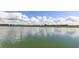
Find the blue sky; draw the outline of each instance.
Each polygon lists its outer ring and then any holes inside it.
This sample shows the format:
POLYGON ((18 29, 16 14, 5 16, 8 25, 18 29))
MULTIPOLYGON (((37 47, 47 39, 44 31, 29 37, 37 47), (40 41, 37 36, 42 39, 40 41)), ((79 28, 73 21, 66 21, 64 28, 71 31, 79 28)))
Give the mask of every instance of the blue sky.
MULTIPOLYGON (((12 22, 13 24, 12 20, 9 19, 14 19, 15 21, 13 22, 17 23, 17 20, 19 24, 20 23, 24 24, 25 21, 25 24, 34 24, 32 25, 37 24, 75 24, 79 25, 79 11, 7 11, 5 12, 0 12, 0 18, 3 19, 4 19, 4 22, 10 23, 9 22, 11 23, 12 22), (36 16, 40 16, 41 17, 36 17, 36 16), (47 17, 42 17, 42 16, 46 16, 47 17), (23 22, 21 21, 19 20, 23 20, 23 22), (28 16, 28 17, 27 18, 27 16, 28 16), (6 19, 7 20, 5 20, 5 19, 6 19)), ((1 23, 3 23, 2 21, 1 23)))
POLYGON ((55 17, 61 17, 74 16, 79 16, 79 11, 6 11, 9 12, 19 12, 26 15, 30 17, 32 16, 36 17, 37 16, 45 16, 50 17, 48 16, 55 17))

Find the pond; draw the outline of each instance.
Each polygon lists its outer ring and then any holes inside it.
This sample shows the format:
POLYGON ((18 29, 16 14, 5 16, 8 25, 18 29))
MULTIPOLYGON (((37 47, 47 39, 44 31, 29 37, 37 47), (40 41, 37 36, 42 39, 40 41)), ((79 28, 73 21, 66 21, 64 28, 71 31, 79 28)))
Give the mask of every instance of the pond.
POLYGON ((67 27, 69 28, 65 27, 14 27, 16 26, 12 27, 4 26, 0 26, 0 47, 3 48, 79 48, 79 28, 75 28, 71 27, 72 28, 67 27))

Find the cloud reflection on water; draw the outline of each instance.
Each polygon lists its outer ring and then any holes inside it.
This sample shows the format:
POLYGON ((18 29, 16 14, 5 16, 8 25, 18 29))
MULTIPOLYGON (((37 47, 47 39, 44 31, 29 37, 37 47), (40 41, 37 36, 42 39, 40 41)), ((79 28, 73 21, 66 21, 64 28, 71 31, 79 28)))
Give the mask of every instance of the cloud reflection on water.
POLYGON ((58 27, 59 28, 55 27, 0 27, 0 45, 3 47, 7 47, 18 43, 19 42, 21 44, 23 42, 27 43, 30 39, 30 43, 31 42, 33 38, 34 42, 36 42, 36 39, 39 41, 38 39, 42 40, 40 39, 44 40, 45 43, 45 39, 46 41, 48 38, 49 42, 52 38, 53 41, 51 42, 54 42, 55 38, 58 43, 60 41, 61 43, 62 41, 61 42, 62 39, 64 43, 64 41, 67 41, 67 45, 69 41, 70 42, 73 41, 73 39, 79 38, 79 28, 72 28, 60 27, 62 28, 58 27), (70 41, 69 40, 70 38, 72 40, 70 41), (67 38, 68 40, 66 40, 67 38), (58 39, 59 41, 57 41, 58 39))
POLYGON ((52 35, 50 36, 55 35, 62 35, 60 36, 65 35, 72 37, 79 37, 79 28, 63 28, 49 27, 0 27, 0 39, 11 39, 9 40, 16 39, 21 39, 25 37, 28 37, 28 35, 33 36, 42 36, 47 37, 48 35, 52 35))

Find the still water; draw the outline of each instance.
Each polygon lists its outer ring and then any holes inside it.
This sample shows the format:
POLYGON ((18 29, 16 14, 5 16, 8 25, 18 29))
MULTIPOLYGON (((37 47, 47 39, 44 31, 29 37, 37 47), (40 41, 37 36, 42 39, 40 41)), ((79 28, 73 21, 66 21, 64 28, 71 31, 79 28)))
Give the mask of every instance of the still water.
POLYGON ((5 48, 79 48, 79 28, 72 28, 60 27, 56 28, 58 27, 4 27, 0 26, 0 47, 5 48))

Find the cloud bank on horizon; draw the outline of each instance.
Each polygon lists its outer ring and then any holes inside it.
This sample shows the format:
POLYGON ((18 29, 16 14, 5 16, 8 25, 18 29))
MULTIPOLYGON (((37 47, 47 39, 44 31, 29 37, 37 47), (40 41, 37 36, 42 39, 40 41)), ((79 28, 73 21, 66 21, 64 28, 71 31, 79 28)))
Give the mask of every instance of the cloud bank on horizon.
POLYGON ((72 25, 79 25, 79 17, 78 16, 74 16, 60 17, 56 17, 56 18, 49 16, 51 17, 43 16, 38 16, 34 17, 36 16, 32 17, 34 16, 30 17, 28 16, 19 12, 10 12, 12 13, 6 12, 0 12, 0 24, 18 24, 31 25, 45 25, 43 24, 52 25, 61 25, 65 24, 72 25))

